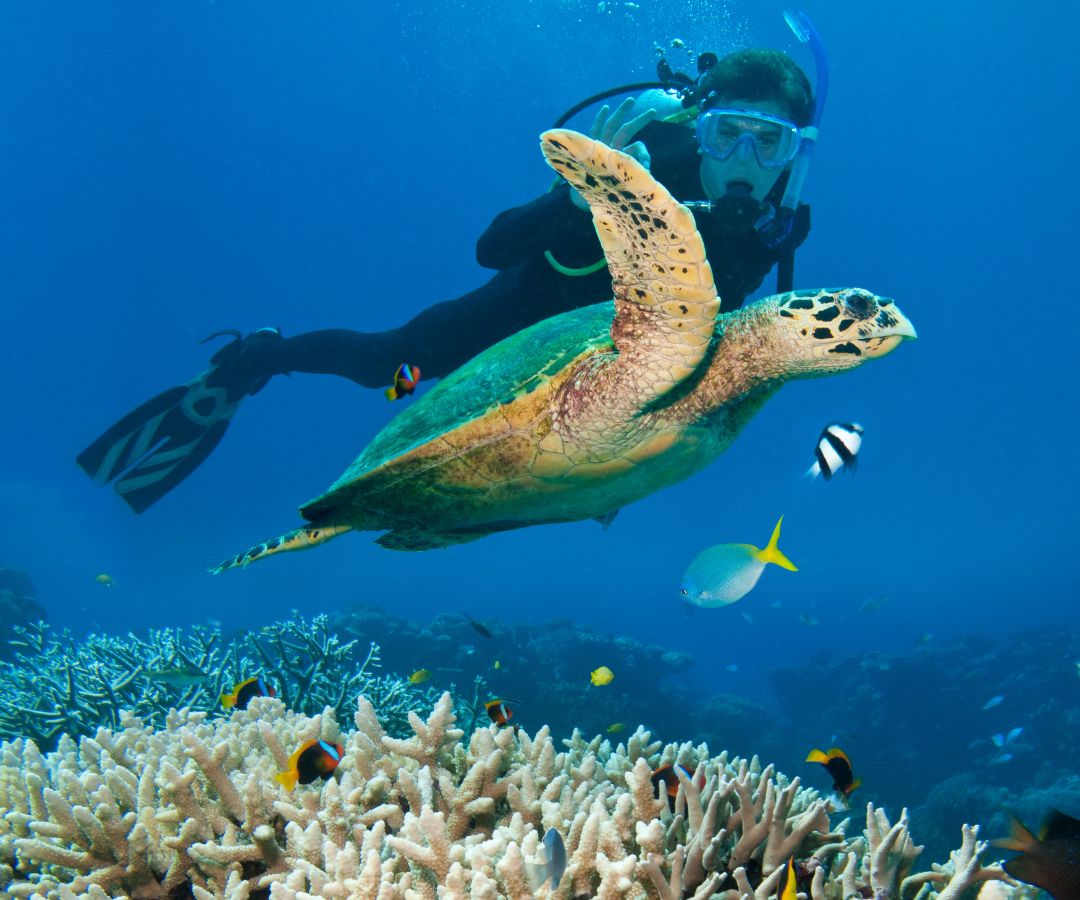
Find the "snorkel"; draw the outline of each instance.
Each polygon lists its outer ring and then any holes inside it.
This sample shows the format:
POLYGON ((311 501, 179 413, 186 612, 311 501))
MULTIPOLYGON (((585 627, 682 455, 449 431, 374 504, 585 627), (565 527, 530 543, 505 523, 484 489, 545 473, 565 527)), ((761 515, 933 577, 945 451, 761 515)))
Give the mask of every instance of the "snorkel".
POLYGON ((773 222, 762 232, 763 238, 768 246, 775 247, 784 241, 791 232, 802 189, 808 170, 816 141, 828 91, 829 73, 827 55, 821 38, 806 12, 787 9, 783 14, 786 22, 800 43, 807 43, 814 57, 816 72, 814 108, 810 124, 802 129, 800 143, 796 156, 790 168, 787 185, 777 214, 773 222))

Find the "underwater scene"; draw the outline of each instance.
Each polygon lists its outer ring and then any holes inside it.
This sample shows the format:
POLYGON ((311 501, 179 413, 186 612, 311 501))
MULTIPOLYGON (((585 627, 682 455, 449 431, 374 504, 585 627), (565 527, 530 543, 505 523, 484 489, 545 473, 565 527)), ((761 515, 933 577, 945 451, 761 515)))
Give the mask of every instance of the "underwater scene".
POLYGON ((45 0, 0 9, 4 434, 0 454, 0 898, 476 898, 806 900, 1080 900, 1080 578, 1076 566, 1080 425, 1074 328, 1080 46, 1073 7, 1057 0, 1026 8, 998 0, 862 4, 681 0, 456 0, 404 3, 202 0, 77 4, 45 0))

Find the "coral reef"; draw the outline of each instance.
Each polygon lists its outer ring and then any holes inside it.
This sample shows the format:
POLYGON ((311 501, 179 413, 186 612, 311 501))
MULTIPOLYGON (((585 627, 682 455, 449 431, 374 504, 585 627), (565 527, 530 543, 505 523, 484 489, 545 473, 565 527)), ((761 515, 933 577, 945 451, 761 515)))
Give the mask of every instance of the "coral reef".
POLYGON ((982 784, 1018 793, 1033 785, 1045 788, 1066 773, 1075 772, 1075 760, 1080 757, 1080 707, 1075 700, 1080 648, 1080 632, 1059 629, 1019 633, 1000 641, 982 637, 922 645, 903 655, 864 651, 839 659, 820 658, 807 665, 774 669, 768 677, 783 711, 776 729, 755 746, 784 765, 796 762, 792 750, 836 739, 852 757, 866 786, 883 791, 877 796, 891 802, 903 797, 910 804, 922 803, 937 783, 972 771, 982 784), (1023 729, 1021 735, 1002 749, 994 741, 1015 728, 1023 729))
MULTIPOLYGON (((695 663, 691 655, 641 643, 627 637, 602 634, 569 621, 509 624, 487 620, 492 638, 480 635, 462 614, 444 614, 427 624, 395 616, 384 609, 360 606, 332 619, 332 628, 344 638, 378 642, 387 667, 406 672, 423 667, 432 671, 432 684, 469 683, 475 676, 483 676, 496 695, 518 699, 516 721, 533 728, 546 723, 556 734, 569 734, 576 727, 587 733, 600 733, 613 723, 622 722, 631 730, 638 724, 646 724, 656 735, 684 735, 694 716, 689 700, 670 696, 670 677, 686 671, 695 663), (590 684, 589 672, 603 664, 615 672, 615 681, 599 690, 590 684)), ((708 735, 722 746, 730 746, 722 733, 708 735)))
MULTIPOLYGON (((125 710, 154 728, 163 725, 170 708, 187 708, 197 711, 220 710, 219 696, 236 682, 257 674, 265 675, 287 707, 312 714, 328 706, 347 717, 359 692, 368 697, 392 733, 405 733, 409 710, 429 707, 440 692, 432 688, 412 686, 402 677, 377 672, 381 664, 377 644, 342 641, 330 631, 325 615, 308 621, 294 614, 292 619, 226 638, 218 629, 194 627, 189 634, 173 629, 153 629, 146 637, 93 635, 77 642, 66 632, 55 634, 43 623, 19 628, 13 641, 15 660, 0 665, 0 737, 30 737, 43 749, 51 749, 64 733, 75 737, 94 734, 99 727, 118 728, 125 710), (162 673, 182 667, 203 675, 177 678, 162 673)), ((474 719, 480 696, 467 711, 474 719)))
POLYGON ((14 659, 15 649, 8 643, 19 626, 26 626, 46 618, 46 610, 36 601, 36 593, 29 575, 17 569, 0 566, 0 660, 14 659))
POLYGON ((985 849, 974 828, 964 827, 961 846, 946 865, 918 871, 906 813, 892 824, 882 810, 868 806, 864 831, 848 838, 849 820, 831 827, 828 801, 754 760, 710 756, 705 746, 662 746, 640 728, 619 746, 575 734, 558 753, 548 730, 478 729, 468 739, 457 725, 450 694, 443 694, 426 721, 410 713, 410 738, 388 736, 369 701, 360 697, 351 734, 342 735, 332 708, 312 717, 289 711, 275 698, 258 698, 226 719, 185 710, 169 714, 164 728, 156 731, 129 717, 119 731, 100 729, 93 738, 63 738, 55 752, 43 756, 32 741, 21 739, 0 746, 0 879, 14 898, 194 897, 198 900, 333 897, 387 900, 573 898, 754 898, 774 897, 788 858, 796 859, 799 891, 816 900, 865 896, 957 899, 979 882, 1004 878, 1001 869, 980 862, 985 849), (300 741, 320 736, 346 745, 336 777, 286 792, 272 777, 300 741), (558 885, 530 886, 526 864, 537 860, 541 833, 556 827, 566 846, 568 865, 558 885), (673 803, 650 783, 653 768, 671 761, 686 767, 673 803))

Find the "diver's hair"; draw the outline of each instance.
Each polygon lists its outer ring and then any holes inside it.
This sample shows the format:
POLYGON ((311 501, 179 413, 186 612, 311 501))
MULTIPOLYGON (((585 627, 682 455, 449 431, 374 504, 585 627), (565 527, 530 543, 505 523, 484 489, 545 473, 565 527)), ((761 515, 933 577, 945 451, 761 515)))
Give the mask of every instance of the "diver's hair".
POLYGON ((702 108, 710 108, 734 100, 773 101, 782 106, 792 121, 801 127, 810 124, 813 112, 813 96, 810 82, 803 70, 785 53, 772 49, 747 49, 734 52, 720 59, 703 77, 697 95, 702 98, 702 108))

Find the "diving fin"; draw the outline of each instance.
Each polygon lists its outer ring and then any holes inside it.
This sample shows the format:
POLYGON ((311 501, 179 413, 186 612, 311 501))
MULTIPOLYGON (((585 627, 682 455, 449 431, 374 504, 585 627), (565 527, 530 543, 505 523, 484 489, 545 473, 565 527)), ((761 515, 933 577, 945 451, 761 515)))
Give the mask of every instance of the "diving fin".
POLYGON ((184 480, 205 460, 221 440, 233 415, 244 397, 260 390, 275 372, 257 364, 259 357, 249 352, 253 345, 264 344, 271 337, 281 340, 277 329, 263 329, 247 337, 235 340, 214 355, 210 368, 192 381, 169 389, 154 397, 120 419, 78 455, 76 462, 99 487, 115 479, 115 489, 135 513, 142 513, 184 480))
POLYGON ((222 404, 214 393, 198 390, 205 385, 203 376, 193 382, 172 388, 153 398, 122 418, 79 454, 76 462, 100 486, 116 478, 115 489, 136 513, 142 513, 180 483, 199 466, 220 441, 238 404, 222 404), (200 416, 196 411, 205 406, 209 415, 200 416))

